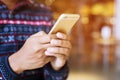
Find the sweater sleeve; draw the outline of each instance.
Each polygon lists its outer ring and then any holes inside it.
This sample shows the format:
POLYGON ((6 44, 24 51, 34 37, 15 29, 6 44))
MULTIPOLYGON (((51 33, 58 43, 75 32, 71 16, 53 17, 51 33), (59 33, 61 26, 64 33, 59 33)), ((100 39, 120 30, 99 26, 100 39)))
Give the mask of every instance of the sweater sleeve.
POLYGON ((1 57, 0 58, 0 70, 4 79, 1 80, 17 80, 15 79, 19 77, 19 75, 18 75, 14 72, 13 71, 10 66, 8 60, 8 56, 3 56, 1 57))
POLYGON ((59 71, 55 71, 50 64, 49 62, 44 68, 44 76, 45 80, 66 80, 68 76, 69 70, 67 62, 59 71))

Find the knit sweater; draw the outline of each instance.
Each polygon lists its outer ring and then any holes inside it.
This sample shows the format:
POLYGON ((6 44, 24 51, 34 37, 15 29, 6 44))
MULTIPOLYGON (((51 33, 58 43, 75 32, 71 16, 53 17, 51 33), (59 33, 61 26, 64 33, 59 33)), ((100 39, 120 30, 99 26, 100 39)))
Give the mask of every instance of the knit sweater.
POLYGON ((49 32, 51 28, 53 23, 52 24, 53 19, 52 14, 49 8, 42 4, 35 4, 35 5, 29 2, 24 0, 16 5, 13 10, 9 10, 7 6, 1 1, 0 2, 0 80, 66 80, 66 79, 68 75, 68 67, 66 64, 61 70, 57 71, 53 70, 53 69, 50 64, 51 63, 46 64, 44 67, 37 69, 33 70, 25 71, 19 75, 14 72, 11 68, 8 61, 8 57, 12 54, 19 50, 21 48, 28 37, 33 34, 40 31, 44 31, 47 33, 49 32))

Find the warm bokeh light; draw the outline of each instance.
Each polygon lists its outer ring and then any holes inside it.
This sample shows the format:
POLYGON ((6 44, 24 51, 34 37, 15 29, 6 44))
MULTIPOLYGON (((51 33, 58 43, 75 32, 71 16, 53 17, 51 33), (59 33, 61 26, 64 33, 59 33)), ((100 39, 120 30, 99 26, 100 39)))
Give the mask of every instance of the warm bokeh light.
MULTIPOLYGON (((70 35, 71 39, 71 42, 73 46, 73 48, 70 55, 69 62, 70 70, 70 74, 67 80, 119 80, 119 78, 117 79, 118 75, 120 71, 118 69, 120 61, 120 56, 119 51, 120 53, 120 48, 119 41, 116 40, 114 32, 115 33, 119 35, 116 37, 119 37, 120 33, 119 26, 115 28, 116 22, 115 13, 115 0, 39 0, 42 2, 42 1, 46 4, 52 8, 54 18, 57 19, 61 13, 73 13, 80 14, 80 19, 77 24, 76 24, 72 30, 72 34, 70 35)), ((120 14, 120 8, 117 8, 118 15, 120 14)), ((117 25, 120 24, 119 20, 120 20, 118 16, 117 24, 117 25)), ((120 4, 120 3, 117 3, 118 7, 120 4)), ((116 0, 118 2, 120 2, 119 0, 116 0)))
POLYGON ((93 5, 91 9, 91 13, 94 15, 103 15, 103 14, 105 10, 105 5, 101 3, 97 3, 93 5))

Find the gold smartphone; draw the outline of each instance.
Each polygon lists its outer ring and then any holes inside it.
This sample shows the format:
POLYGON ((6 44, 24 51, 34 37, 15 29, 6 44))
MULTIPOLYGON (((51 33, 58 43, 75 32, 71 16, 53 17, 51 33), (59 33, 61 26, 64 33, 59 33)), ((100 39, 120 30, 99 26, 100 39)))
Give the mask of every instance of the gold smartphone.
POLYGON ((50 31, 49 34, 53 34, 58 32, 62 32, 66 34, 69 34, 72 28, 78 20, 79 20, 80 16, 79 14, 61 14, 60 16, 50 31))

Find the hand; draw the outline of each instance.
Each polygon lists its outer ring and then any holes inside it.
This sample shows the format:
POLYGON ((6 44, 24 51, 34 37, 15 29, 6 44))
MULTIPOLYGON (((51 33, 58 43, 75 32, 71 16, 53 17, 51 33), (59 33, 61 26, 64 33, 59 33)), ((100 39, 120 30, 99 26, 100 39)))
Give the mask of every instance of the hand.
POLYGON ((62 68, 65 64, 67 59, 68 59, 72 46, 71 44, 68 36, 62 33, 59 33, 59 32, 53 37, 55 38, 52 38, 50 42, 51 46, 52 47, 47 48, 47 50, 45 52, 46 55, 49 56, 54 56, 54 58, 51 62, 52 67, 56 70, 58 70, 62 68))
POLYGON ((40 32, 39 32, 29 37, 26 41, 22 48, 17 52, 9 57, 9 61, 10 65, 13 70, 14 71, 19 74, 20 73, 24 71, 25 70, 29 70, 43 67, 43 66, 49 62, 50 62, 51 58, 52 57, 47 57, 44 52, 45 52, 48 47, 50 47, 50 40, 51 42, 50 36, 49 36, 45 33, 42 31, 40 32))

